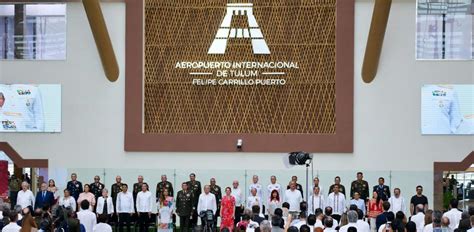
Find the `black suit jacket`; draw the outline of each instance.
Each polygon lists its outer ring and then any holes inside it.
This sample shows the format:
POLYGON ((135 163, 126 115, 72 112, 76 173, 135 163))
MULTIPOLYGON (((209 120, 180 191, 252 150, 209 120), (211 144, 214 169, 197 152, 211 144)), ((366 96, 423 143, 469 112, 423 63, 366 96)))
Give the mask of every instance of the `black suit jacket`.
POLYGON ((39 191, 36 196, 35 203, 35 209, 39 208, 43 208, 44 205, 47 204, 51 207, 54 202, 54 196, 52 192, 46 191, 46 193, 43 197, 43 192, 41 191, 39 191))

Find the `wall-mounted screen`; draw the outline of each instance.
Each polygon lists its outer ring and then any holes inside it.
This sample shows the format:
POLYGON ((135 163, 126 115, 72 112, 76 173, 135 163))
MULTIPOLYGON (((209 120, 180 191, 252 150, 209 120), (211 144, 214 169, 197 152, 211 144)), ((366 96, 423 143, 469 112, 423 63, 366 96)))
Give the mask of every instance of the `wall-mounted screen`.
POLYGON ((19 3, 17 4, 0 4, 0 60, 62 60, 66 59, 66 4, 29 4, 19 3))
POLYGON ((473 39, 473 22, 474 2, 470 0, 417 0, 417 14, 416 53, 417 60, 470 60, 474 58, 473 39))
POLYGON ((422 112, 421 114, 422 134, 446 135, 449 134, 470 135, 474 134, 474 85, 426 85, 422 87, 422 112))
POLYGON ((13 84, 0 84, 0 132, 61 132, 61 85, 51 85, 47 84, 43 85, 13 84))

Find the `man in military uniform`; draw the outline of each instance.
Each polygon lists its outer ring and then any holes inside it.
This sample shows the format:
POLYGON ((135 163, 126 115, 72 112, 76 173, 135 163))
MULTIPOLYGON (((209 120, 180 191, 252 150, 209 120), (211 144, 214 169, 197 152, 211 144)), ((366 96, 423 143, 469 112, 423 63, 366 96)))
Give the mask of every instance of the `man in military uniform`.
POLYGON ((328 195, 333 192, 334 192, 333 187, 334 189, 335 185, 338 185, 339 187, 339 192, 345 195, 346 197, 346 193, 345 188, 341 183, 341 180, 339 176, 336 176, 334 180, 334 184, 331 185, 329 189, 328 195))
POLYGON ((191 227, 194 228, 197 224, 198 219, 198 215, 197 208, 199 200, 199 196, 200 196, 202 192, 201 185, 199 181, 196 181, 195 175, 196 174, 192 173, 188 176, 190 177, 190 181, 187 182, 189 189, 193 196, 193 213, 191 219, 191 227))
MULTIPOLYGON (((137 197, 138 193, 142 191, 142 185, 145 184, 144 179, 145 178, 141 175, 140 174, 137 178, 138 183, 134 183, 133 188, 133 196, 134 202, 137 202, 137 197)), ((134 206, 135 211, 137 211, 136 207, 136 203, 134 206)))
POLYGON ((192 192, 188 190, 188 185, 185 181, 183 184, 182 182, 182 190, 181 190, 177 193, 176 204, 176 213, 180 218, 180 230, 183 232, 187 232, 191 231, 190 222, 193 213, 194 205, 194 197, 192 192))
POLYGON ((165 189, 168 191, 169 196, 173 197, 174 196, 174 192, 173 187, 171 183, 172 182, 167 181, 167 176, 165 175, 161 175, 161 182, 158 183, 156 189, 156 199, 160 199, 160 197, 162 193, 165 189))
POLYGON ((220 215, 220 211, 222 195, 221 188, 220 186, 216 185, 216 181, 215 178, 211 178, 210 181, 210 192, 215 195, 217 207, 217 209, 216 211, 214 225, 216 229, 217 227, 217 219, 220 215))
POLYGON ((83 192, 83 187, 81 182, 77 181, 77 175, 76 173, 72 173, 71 176, 71 182, 70 180, 67 184, 67 188, 72 196, 77 200, 79 196, 79 194, 83 192))
MULTIPOLYGON (((118 193, 120 193, 122 190, 122 185, 123 185, 121 176, 116 176, 116 183, 114 183, 111 187, 111 194, 112 200, 114 207, 114 212, 117 212, 117 203, 116 205, 118 193)), ((114 214, 112 218, 113 223, 114 222, 118 222, 118 214, 114 214)))
POLYGON ((384 185, 384 178, 382 177, 381 176, 378 180, 379 184, 373 187, 373 192, 377 192, 378 196, 380 196, 383 201, 389 201, 387 200, 391 197, 390 188, 390 187, 386 185, 384 185))
POLYGON ((18 192, 20 191, 21 187, 21 180, 20 180, 13 174, 9 180, 9 195, 10 199, 11 209, 13 209, 16 204, 17 200, 18 192))
POLYGON ((100 177, 96 175, 94 178, 94 182, 90 184, 91 187, 91 191, 94 195, 97 203, 97 199, 102 196, 102 191, 105 187, 105 185, 100 182, 100 177))
POLYGON ((357 175, 357 180, 353 181, 351 184, 351 196, 353 196, 355 192, 361 193, 360 194, 360 198, 367 202, 367 201, 369 197, 369 186, 367 181, 363 180, 363 174, 362 172, 358 172, 357 175))

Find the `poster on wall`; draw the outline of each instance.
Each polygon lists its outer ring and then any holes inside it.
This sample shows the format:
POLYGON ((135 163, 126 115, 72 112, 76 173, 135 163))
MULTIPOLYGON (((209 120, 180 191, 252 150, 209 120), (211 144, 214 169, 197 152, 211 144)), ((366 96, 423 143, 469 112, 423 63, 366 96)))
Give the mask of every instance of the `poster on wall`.
POLYGON ((474 85, 424 85, 422 88, 422 110, 421 117, 422 129, 422 134, 427 135, 448 135, 452 134, 463 135, 470 135, 474 134, 474 85))
POLYGON ((460 0, 456 1, 440 0, 418 0, 417 4, 416 59, 419 60, 469 60, 473 59, 473 22, 474 18, 471 11, 474 9, 474 3, 470 0, 460 0))
POLYGON ((40 85, 16 84, 0 84, 0 132, 61 132, 61 86, 48 84, 40 85))
POLYGON ((66 60, 66 4, 32 4, 18 3, 16 4, 0 4, 0 60, 66 60))

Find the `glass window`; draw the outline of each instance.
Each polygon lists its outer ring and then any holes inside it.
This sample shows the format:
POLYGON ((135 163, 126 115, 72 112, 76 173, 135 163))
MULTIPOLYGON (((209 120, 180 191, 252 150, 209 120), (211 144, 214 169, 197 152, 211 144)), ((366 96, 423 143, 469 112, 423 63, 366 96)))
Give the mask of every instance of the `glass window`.
POLYGON ((0 6, 0 59, 17 59, 40 60, 64 60, 66 57, 66 4, 4 4, 0 6))
POLYGON ((416 51, 416 58, 420 60, 470 60, 474 58, 473 39, 473 18, 472 11, 474 7, 472 0, 418 0, 417 5, 417 18, 416 51))

